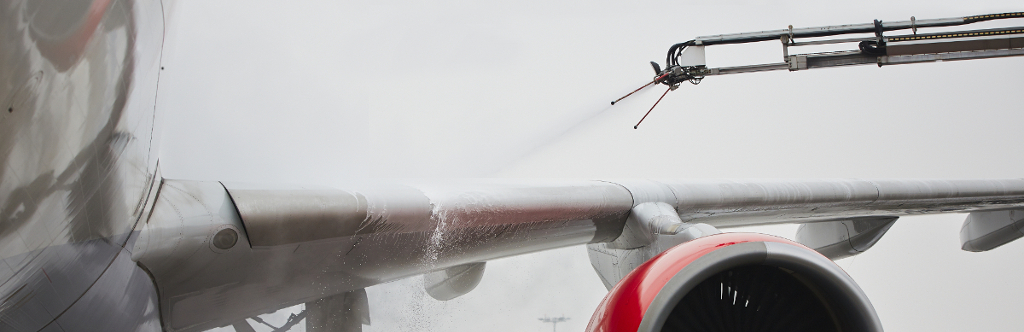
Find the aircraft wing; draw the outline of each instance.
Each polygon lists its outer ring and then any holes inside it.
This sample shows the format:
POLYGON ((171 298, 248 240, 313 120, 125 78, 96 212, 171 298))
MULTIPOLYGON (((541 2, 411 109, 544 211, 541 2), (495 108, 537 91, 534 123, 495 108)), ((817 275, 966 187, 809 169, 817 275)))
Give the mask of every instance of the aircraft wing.
MULTIPOLYGON (((1024 206, 1024 179, 1002 180, 720 180, 526 181, 490 180, 439 185, 370 184, 341 189, 279 188, 164 179, 148 222, 141 225, 131 257, 151 273, 160 291, 161 313, 166 330, 198 330, 227 325, 287 306, 306 303, 308 321, 323 321, 325 302, 365 303, 365 287, 426 272, 425 287, 434 298, 449 299, 470 291, 480 279, 486 260, 572 245, 590 244, 592 262, 609 288, 640 264, 672 245, 715 232, 707 229, 787 223, 808 223, 848 227, 839 239, 812 237, 808 241, 819 241, 823 250, 839 241, 866 251, 854 228, 866 220, 875 231, 866 233, 877 242, 879 220, 890 226, 897 216, 949 212, 999 213, 1024 206), (614 274, 602 272, 602 265, 616 265, 614 274), (639 260, 631 264, 618 264, 627 259, 639 260), (671 238, 657 244, 659 237, 671 238)), ((369 323, 367 310, 349 310, 350 321, 369 323)), ((828 227, 807 234, 833 234, 828 227)))

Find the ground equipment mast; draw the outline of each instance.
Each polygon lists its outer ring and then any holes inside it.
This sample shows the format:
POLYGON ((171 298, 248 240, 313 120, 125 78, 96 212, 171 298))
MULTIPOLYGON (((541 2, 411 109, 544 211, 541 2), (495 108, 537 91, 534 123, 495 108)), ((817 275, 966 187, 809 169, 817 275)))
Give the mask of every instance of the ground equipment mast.
POLYGON ((913 16, 907 21, 884 22, 876 19, 873 23, 801 28, 788 27, 780 30, 705 36, 671 46, 666 57, 664 70, 657 62, 650 62, 657 75, 652 81, 613 102, 613 104, 646 87, 661 84, 668 86, 666 93, 679 87, 682 82, 689 82, 696 85, 709 76, 777 70, 793 71, 841 66, 874 64, 878 66, 929 62, 980 59, 1024 55, 1024 26, 1011 26, 999 28, 929 33, 918 33, 922 29, 965 25, 981 22, 1024 17, 1024 12, 1014 12, 953 18, 918 20, 913 16), (783 62, 728 67, 708 68, 705 61, 705 46, 751 43, 765 41, 781 41, 783 62), (831 44, 857 44, 855 49, 815 53, 791 54, 791 48, 803 46, 831 44), (910 34, 890 35, 886 33, 908 29, 910 34))

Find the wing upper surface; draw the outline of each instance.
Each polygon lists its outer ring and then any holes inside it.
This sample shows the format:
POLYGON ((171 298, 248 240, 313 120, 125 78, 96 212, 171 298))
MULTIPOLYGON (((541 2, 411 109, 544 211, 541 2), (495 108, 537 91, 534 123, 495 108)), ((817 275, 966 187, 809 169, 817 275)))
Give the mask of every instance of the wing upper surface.
POLYGON ((1024 179, 969 180, 915 180, 779 180, 661 181, 649 182, 630 191, 642 191, 644 187, 657 186, 672 193, 671 202, 684 221, 702 222, 722 227, 749 226, 753 225, 831 220, 850 217, 891 216, 970 211, 1018 207, 1024 204, 1024 179))
POLYGON ((585 220, 593 222, 593 235, 585 242, 604 242, 615 240, 632 206, 646 202, 664 202, 673 206, 683 221, 707 223, 719 227, 729 227, 822 221, 854 217, 891 216, 1000 209, 1024 206, 1024 179, 983 180, 831 180, 664 180, 505 182, 492 180, 456 185, 386 185, 340 190, 272 190, 228 188, 243 221, 253 246, 270 246, 356 235, 436 231, 442 227, 451 230, 502 231, 527 232, 535 228, 552 229, 569 222, 585 220))

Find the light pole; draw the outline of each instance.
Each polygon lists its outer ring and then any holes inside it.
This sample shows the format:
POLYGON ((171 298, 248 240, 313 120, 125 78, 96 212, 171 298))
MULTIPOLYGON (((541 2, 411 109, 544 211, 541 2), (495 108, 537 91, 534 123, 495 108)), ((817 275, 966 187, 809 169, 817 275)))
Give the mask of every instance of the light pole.
POLYGON ((553 325, 553 332, 556 332, 556 329, 557 323, 562 322, 569 320, 569 318, 563 316, 550 318, 545 316, 546 317, 538 318, 541 322, 548 323, 552 323, 553 325))

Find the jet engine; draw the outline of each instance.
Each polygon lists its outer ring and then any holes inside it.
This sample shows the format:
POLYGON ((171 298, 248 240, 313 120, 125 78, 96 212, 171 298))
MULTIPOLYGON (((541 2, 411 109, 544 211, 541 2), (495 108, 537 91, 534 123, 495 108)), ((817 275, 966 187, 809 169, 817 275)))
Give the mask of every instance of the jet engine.
POLYGON ((590 321, 587 331, 600 332, 649 331, 882 331, 881 323, 867 297, 855 282, 835 263, 813 250, 787 239, 755 233, 722 233, 692 240, 668 249, 638 267, 619 281, 602 301, 590 321))

